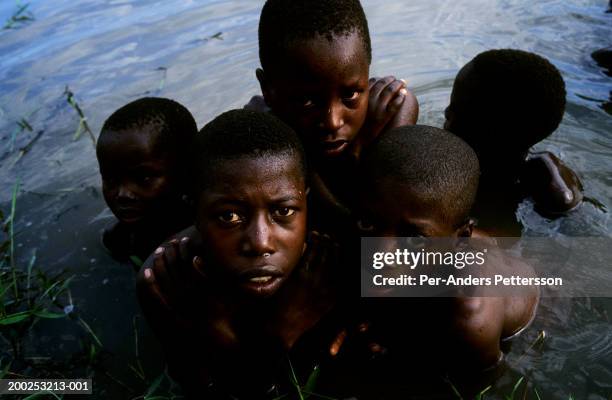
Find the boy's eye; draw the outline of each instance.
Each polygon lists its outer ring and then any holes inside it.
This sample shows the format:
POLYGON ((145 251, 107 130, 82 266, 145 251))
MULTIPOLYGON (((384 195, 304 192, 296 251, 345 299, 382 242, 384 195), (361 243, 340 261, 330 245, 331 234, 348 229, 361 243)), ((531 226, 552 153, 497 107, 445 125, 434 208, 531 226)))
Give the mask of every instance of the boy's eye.
POLYGON ((152 179, 152 177, 148 175, 142 175, 144 176, 139 176, 138 179, 141 183, 149 183, 152 179))
POLYGON ((280 207, 282 208, 275 209, 273 212, 274 216, 279 217, 288 217, 294 215, 296 211, 294 209, 287 207, 280 207))
POLYGON ((374 225, 368 221, 364 219, 361 219, 357 221, 357 227, 360 231, 365 232, 370 232, 374 231, 374 225))
POLYGON ((157 174, 153 171, 146 170, 142 169, 144 170, 135 171, 132 176, 132 179, 136 182, 140 183, 141 184, 148 184, 159 174, 157 174))
POLYGON ((309 108, 314 106, 314 101, 311 99, 307 98, 302 100, 302 107, 305 108, 309 108))
POLYGON ((218 217, 218 218, 221 222, 229 224, 233 224, 241 222, 241 217, 237 213, 229 211, 221 213, 218 217))
POLYGON ((353 101, 357 99, 359 97, 360 93, 359 91, 355 90, 351 91, 350 91, 345 94, 344 99, 346 101, 353 101))
POLYGON ((430 241, 427 237, 420 235, 417 236, 405 237, 406 245, 407 247, 413 249, 420 249, 428 247, 430 245, 430 241))

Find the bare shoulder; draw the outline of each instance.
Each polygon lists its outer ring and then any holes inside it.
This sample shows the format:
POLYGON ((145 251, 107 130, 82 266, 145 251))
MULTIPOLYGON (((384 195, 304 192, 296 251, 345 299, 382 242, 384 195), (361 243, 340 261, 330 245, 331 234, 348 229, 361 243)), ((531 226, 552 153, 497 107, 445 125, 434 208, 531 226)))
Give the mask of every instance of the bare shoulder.
POLYGON ((504 322, 504 299, 500 297, 458 297, 453 299, 453 320, 451 333, 454 340, 454 352, 457 360, 470 360, 468 367, 475 370, 481 370, 495 365, 501 357, 500 343, 504 322))
MULTIPOLYGON (((508 288, 508 291, 500 292, 501 298, 503 301, 503 307, 500 311, 503 316, 503 322, 500 334, 500 340, 516 334, 526 328, 533 319, 537 307, 539 296, 539 290, 534 286, 525 286, 508 288)), ((493 273, 502 275, 505 277, 515 277, 528 278, 537 277, 533 267, 523 260, 511 255, 504 251, 500 250, 490 252, 488 257, 491 261, 492 265, 493 273)))

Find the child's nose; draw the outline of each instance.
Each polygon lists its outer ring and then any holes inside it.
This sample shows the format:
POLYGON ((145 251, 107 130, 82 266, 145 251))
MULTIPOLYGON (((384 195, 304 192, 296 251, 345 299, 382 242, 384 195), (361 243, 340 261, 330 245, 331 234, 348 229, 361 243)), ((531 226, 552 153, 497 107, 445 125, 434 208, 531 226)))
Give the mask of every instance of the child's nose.
POLYGON ((135 200, 136 196, 133 192, 129 187, 129 185, 123 184, 119 186, 117 195, 118 199, 127 200, 135 200))
POLYGON ((266 254, 270 255, 276 251, 273 244, 273 228, 271 223, 265 215, 259 215, 252 219, 245 232, 245 239, 243 245, 243 249, 245 253, 251 256, 262 256, 266 254))
POLYGON ((343 105, 339 102, 333 102, 329 107, 326 114, 323 119, 322 124, 322 128, 327 132, 332 133, 338 131, 344 124, 344 114, 343 105))

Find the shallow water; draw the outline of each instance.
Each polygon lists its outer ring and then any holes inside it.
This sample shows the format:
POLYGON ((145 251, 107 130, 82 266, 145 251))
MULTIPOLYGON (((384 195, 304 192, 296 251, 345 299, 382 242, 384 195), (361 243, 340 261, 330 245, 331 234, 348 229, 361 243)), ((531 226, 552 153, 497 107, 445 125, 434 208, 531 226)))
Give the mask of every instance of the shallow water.
MULTIPOLYGON (((26 261, 36 247, 40 267, 53 271, 65 268, 77 276, 71 287, 74 304, 112 354, 113 373, 135 389, 143 385, 125 365, 135 359, 132 320, 138 309, 133 294, 133 274, 129 266, 117 265, 102 251, 99 231, 113 220, 100 195, 100 180, 93 146, 86 134, 73 141, 79 119, 62 94, 67 84, 74 93, 96 135, 104 119, 118 107, 145 94, 171 97, 190 108, 200 127, 220 112, 243 105, 259 88, 253 72, 258 65, 257 25, 261 1, 93 1, 31 1, 28 9, 36 19, 0 34, 0 206, 7 211, 13 185, 20 181, 16 225, 17 255, 26 261), (26 118, 34 132, 18 132, 11 152, 11 138, 21 118, 26 118), (42 131, 39 137, 20 158, 19 151, 42 131)), ((568 106, 562 125, 553 136, 537 146, 560 155, 582 178, 587 196, 600 202, 610 211, 612 203, 612 117, 602 109, 602 102, 609 101, 612 82, 589 56, 592 51, 612 45, 612 14, 603 13, 608 5, 602 0, 466 0, 461 2, 446 0, 363 0, 373 40, 372 76, 390 74, 407 79, 422 105, 420 123, 441 126, 456 70, 485 49, 511 47, 536 52, 550 59, 562 72, 568 88, 568 106)), ((612 309, 612 299, 547 299, 530 331, 519 339, 507 360, 510 368, 489 393, 492 399, 510 391, 519 376, 525 375, 543 398, 607 399, 612 395, 612 324, 607 317, 612 309), (543 344, 525 352, 542 329, 547 333, 543 344)), ((587 203, 568 217, 552 221, 541 218, 526 201, 517 211, 527 234, 558 236, 609 236, 612 232, 611 215, 587 203)), ((62 336, 59 350, 78 348, 77 333, 62 336)), ((11 1, 0 2, 0 20, 8 19, 17 7, 11 1)), ((107 379, 98 383, 108 391, 102 399, 123 389, 107 379)), ((40 340, 41 348, 46 344, 58 340, 51 333, 40 340)), ((144 324, 139 320, 139 336, 144 337, 144 324)), ((148 365, 153 372, 159 366, 151 360, 148 365)))

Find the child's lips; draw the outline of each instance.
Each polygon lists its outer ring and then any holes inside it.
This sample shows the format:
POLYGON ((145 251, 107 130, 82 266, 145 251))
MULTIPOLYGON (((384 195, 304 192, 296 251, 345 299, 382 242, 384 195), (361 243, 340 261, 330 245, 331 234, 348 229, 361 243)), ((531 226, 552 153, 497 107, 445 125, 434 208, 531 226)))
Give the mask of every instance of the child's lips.
POLYGON ((270 296, 279 288, 282 283, 283 274, 282 271, 275 266, 269 265, 265 265, 263 266, 251 269, 243 273, 239 277, 241 282, 241 286, 253 295, 264 297, 270 296))
POLYGON ((321 146, 324 153, 328 155, 337 155, 343 152, 349 143, 347 140, 337 140, 333 141, 327 141, 321 142, 321 146))
POLYGON ((140 208, 130 207, 118 207, 116 210, 117 217, 123 222, 128 223, 135 222, 143 218, 143 212, 140 208))

